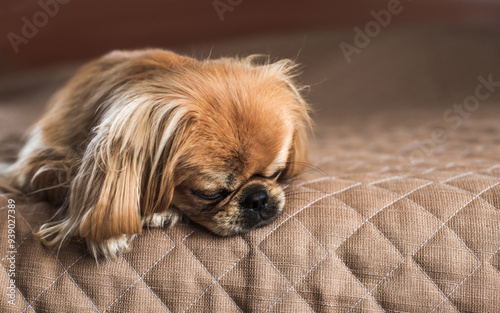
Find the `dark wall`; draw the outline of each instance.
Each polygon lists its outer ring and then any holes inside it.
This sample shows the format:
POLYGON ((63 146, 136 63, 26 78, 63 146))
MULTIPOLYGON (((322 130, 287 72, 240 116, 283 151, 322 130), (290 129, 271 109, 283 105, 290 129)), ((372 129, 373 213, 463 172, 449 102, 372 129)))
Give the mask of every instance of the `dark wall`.
POLYGON ((492 23, 500 21, 500 3, 492 1, 426 0, 341 0, 337 1, 329 0, 52 0, 2 0, 0 4, 0 70, 4 73, 44 66, 58 62, 66 62, 90 58, 113 49, 135 48, 149 46, 169 47, 198 42, 208 42, 235 37, 322 28, 363 26, 374 18, 370 11, 388 10, 390 6, 398 6, 400 12, 392 15, 389 27, 412 24, 447 23, 492 23))

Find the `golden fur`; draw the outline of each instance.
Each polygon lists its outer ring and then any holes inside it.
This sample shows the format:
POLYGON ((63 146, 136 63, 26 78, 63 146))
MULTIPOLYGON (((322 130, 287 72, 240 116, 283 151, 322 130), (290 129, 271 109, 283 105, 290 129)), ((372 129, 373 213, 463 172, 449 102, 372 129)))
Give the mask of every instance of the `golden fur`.
POLYGON ((48 110, 34 126, 17 161, 2 174, 1 183, 48 200, 60 208, 53 221, 42 225, 35 235, 49 246, 61 245, 74 236, 84 237, 93 256, 115 257, 118 252, 129 250, 133 237, 140 233, 145 224, 157 227, 167 224, 172 225, 183 215, 221 235, 233 235, 267 224, 281 212, 284 204, 284 191, 278 182, 302 172, 307 156, 307 129, 310 123, 308 108, 293 80, 295 64, 288 60, 258 64, 258 56, 200 61, 163 50, 152 49, 133 51, 115 51, 87 64, 52 98, 48 110))

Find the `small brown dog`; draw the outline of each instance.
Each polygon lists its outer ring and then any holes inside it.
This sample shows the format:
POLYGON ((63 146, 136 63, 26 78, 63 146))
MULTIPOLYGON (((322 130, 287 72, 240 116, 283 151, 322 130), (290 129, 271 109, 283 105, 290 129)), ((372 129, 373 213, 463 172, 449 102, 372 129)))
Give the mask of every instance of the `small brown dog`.
POLYGON ((115 257, 118 252, 129 251, 134 236, 140 233, 144 225, 155 227, 175 224, 183 214, 221 236, 237 234, 268 224, 282 211, 285 199, 281 181, 297 174, 303 169, 307 155, 307 130, 310 126, 309 109, 293 80, 295 64, 289 60, 256 64, 254 55, 243 59, 230 58, 200 61, 163 50, 148 50, 112 52, 84 66, 52 99, 48 110, 34 126, 17 162, 11 165, 3 175, 2 182, 26 193, 35 193, 60 207, 53 221, 43 225, 35 234, 47 245, 62 245, 74 236, 84 237, 93 256, 115 257))

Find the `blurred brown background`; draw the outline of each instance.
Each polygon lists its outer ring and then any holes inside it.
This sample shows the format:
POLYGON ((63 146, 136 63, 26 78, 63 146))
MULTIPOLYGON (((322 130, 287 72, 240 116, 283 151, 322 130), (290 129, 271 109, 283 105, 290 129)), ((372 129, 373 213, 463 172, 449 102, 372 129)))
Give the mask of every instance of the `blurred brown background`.
MULTIPOLYGON (((161 47, 199 58, 255 54, 270 54, 274 58, 292 58, 302 65, 301 83, 311 86, 305 96, 313 105, 318 133, 322 127, 346 125, 364 125, 362 120, 377 121, 377 116, 397 116, 390 121, 401 121, 397 114, 407 117, 403 126, 434 124, 440 127, 450 127, 442 115, 475 91, 479 76, 492 75, 494 81, 500 81, 500 1, 486 0, 272 0, 119 0, 1 0, 0 6, 0 139, 26 128, 40 115, 48 99, 75 71, 81 63, 114 49, 161 47), (342 45, 352 47, 348 56, 342 49, 342 45), (386 25, 378 20, 386 19, 386 25)), ((500 102, 500 88, 480 103, 480 113, 485 115, 500 102)))
POLYGON ((403 9, 401 13, 393 16, 388 28, 415 25, 450 25, 463 24, 470 25, 498 23, 500 19, 500 5, 498 1, 478 0, 403 0, 399 1, 381 0, 340 0, 336 1, 314 0, 170 0, 2 0, 0 4, 0 68, 4 73, 18 71, 63 62, 88 59, 114 49, 136 48, 148 46, 175 47, 203 43, 209 44, 217 41, 252 36, 289 33, 299 31, 311 31, 320 29, 343 28, 363 25, 373 19, 369 11, 386 9, 389 5, 398 3, 403 9), (27 36, 23 37, 23 26, 27 36))

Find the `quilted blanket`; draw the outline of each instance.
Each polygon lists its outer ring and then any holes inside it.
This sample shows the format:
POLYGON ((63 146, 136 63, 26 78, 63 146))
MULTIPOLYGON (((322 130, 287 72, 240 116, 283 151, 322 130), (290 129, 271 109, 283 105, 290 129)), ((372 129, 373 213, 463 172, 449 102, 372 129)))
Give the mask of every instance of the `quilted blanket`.
MULTIPOLYGON (((310 150, 311 166, 287 191, 287 202, 283 214, 273 224, 240 236, 220 238, 193 224, 181 224, 169 229, 147 229, 136 239, 133 252, 122 255, 116 260, 96 263, 81 242, 75 241, 59 250, 49 249, 33 239, 32 230, 49 218, 55 208, 44 202, 34 203, 8 193, 0 194, 0 310, 4 312, 354 312, 500 312, 500 86, 499 60, 491 58, 464 64, 454 52, 459 42, 468 42, 462 56, 499 55, 500 43, 483 38, 500 38, 498 33, 460 35, 460 31, 440 32, 447 44, 435 46, 435 31, 413 31, 389 34, 347 66, 340 54, 329 56, 319 47, 334 36, 322 34, 310 39, 303 53, 310 56, 305 67, 305 79, 321 80, 328 65, 332 76, 348 75, 328 81, 324 90, 312 88, 310 97, 316 109, 316 127, 310 150), (404 50, 411 35, 425 55, 404 50), (391 44, 405 51, 385 55, 391 44), (459 64, 463 72, 447 73, 450 68, 459 64), (352 87, 340 81, 355 79, 352 87)), ((13 87, 0 93, 3 142, 0 155, 5 160, 11 159, 19 146, 17 138, 41 110, 36 95, 17 97, 13 87)), ((42 86, 35 91, 45 95, 60 82, 44 73, 42 86)), ((334 34, 338 40, 350 34, 334 34)))

